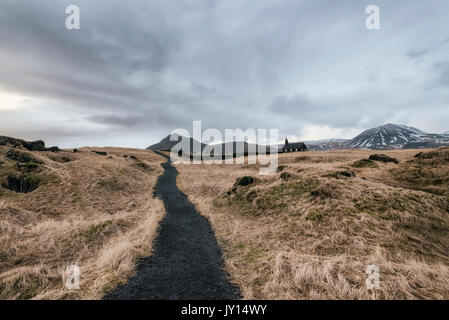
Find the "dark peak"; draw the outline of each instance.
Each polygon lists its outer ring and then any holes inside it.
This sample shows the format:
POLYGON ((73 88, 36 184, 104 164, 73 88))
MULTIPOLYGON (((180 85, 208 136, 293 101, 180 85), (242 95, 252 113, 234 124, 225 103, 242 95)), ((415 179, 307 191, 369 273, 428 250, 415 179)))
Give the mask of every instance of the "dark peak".
MULTIPOLYGON (((196 145, 201 145, 201 149, 202 148, 206 145, 198 141, 190 137, 191 138, 184 137, 176 133, 173 134, 170 134, 160 141, 160 142, 153 145, 147 148, 147 149, 152 150, 159 150, 168 151, 172 149, 176 144, 180 142, 183 138, 188 140, 191 142, 189 142, 191 146, 196 145)), ((190 148, 193 150, 193 147, 190 148)))
POLYGON ((170 134, 161 140, 162 141, 171 141, 172 139, 172 137, 178 140, 178 141, 182 139, 183 137, 184 136, 179 135, 175 133, 174 134, 170 134))

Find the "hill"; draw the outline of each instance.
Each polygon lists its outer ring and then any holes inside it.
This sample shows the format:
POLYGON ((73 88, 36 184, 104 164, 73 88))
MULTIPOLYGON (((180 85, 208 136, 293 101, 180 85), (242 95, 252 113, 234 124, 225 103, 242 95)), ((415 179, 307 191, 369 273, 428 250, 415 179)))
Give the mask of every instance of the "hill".
MULTIPOLYGON (((247 142, 239 141, 233 141, 235 142, 230 142, 213 145, 208 145, 214 148, 216 154, 231 154, 238 151, 242 150, 244 152, 237 152, 242 154, 247 153, 254 153, 258 150, 263 150, 270 147, 255 144, 251 144, 247 142)), ((177 144, 181 141, 182 137, 178 135, 174 135, 174 138, 178 140, 174 141, 171 141, 170 134, 158 143, 151 146, 147 148, 148 150, 163 151, 169 151, 177 144)), ((194 145, 201 146, 202 152, 207 145, 196 140, 192 138, 184 138, 189 140, 190 150, 193 150, 194 145)))
POLYGON ((346 139, 322 139, 320 140, 306 141, 304 142, 306 145, 309 151, 326 151, 330 150, 341 149, 343 146, 348 140, 346 139))
POLYGON ((238 154, 242 154, 242 150, 244 154, 256 154, 258 150, 269 150, 269 147, 255 144, 252 144, 247 142, 243 142, 239 141, 240 142, 234 142, 222 143, 222 144, 218 146, 218 150, 221 150, 221 154, 227 154, 232 153, 234 152, 238 154), (231 150, 230 152, 226 150, 231 150))
MULTIPOLYGON (((325 139, 308 141, 304 141, 309 151, 324 151, 344 149, 364 149, 381 150, 404 149, 413 149, 436 148, 449 145, 449 133, 441 134, 436 134, 428 133, 416 128, 403 125, 393 124, 390 123, 385 125, 366 130, 352 139, 325 139)), ((237 144, 247 154, 249 150, 256 150, 257 146, 246 142, 235 142, 231 143, 224 143, 216 147, 216 150, 220 150, 221 154, 225 154, 226 147, 236 151, 237 144)), ((151 150, 161 150, 166 151, 171 149, 178 141, 171 142, 169 135, 158 143, 147 148, 151 150)), ((194 144, 201 145, 201 151, 207 145, 190 138, 191 151, 194 144)), ((269 148, 269 146, 260 146, 261 150, 265 148, 269 148)), ((279 148, 279 146, 272 147, 279 148)))
POLYGON ((379 149, 390 149, 413 148, 429 148, 438 147, 449 143, 449 138, 446 136, 438 134, 430 134, 416 128, 403 125, 391 124, 390 123, 382 126, 366 130, 359 135, 343 144, 343 148, 353 149, 354 148, 379 149))
POLYGON ((0 146, 4 146, 9 145, 15 147, 22 147, 30 151, 52 151, 54 152, 59 150, 59 148, 58 147, 54 147, 46 148, 45 145, 44 141, 41 140, 30 142, 20 139, 3 136, 0 136, 0 146))
POLYGON ((78 150, 60 150, 56 152, 45 151, 44 142, 32 143, 12 138, 1 138, 0 148, 0 299, 98 299, 132 274, 138 257, 151 254, 152 241, 155 236, 159 221, 165 215, 161 201, 150 196, 158 176, 162 171, 160 164, 164 159, 150 151, 118 148, 82 148, 78 150), (82 272, 80 290, 70 291, 63 286, 62 277, 65 268, 71 265, 78 265, 82 272))
MULTIPOLYGON (((148 147, 147 150, 162 151, 169 151, 184 138, 185 140, 186 138, 181 136, 177 134, 172 134, 174 135, 169 135, 161 140, 160 142, 155 144, 148 147)), ((202 151, 206 145, 192 138, 189 138, 190 150, 194 150, 194 145, 197 149, 199 145, 202 151)))
POLYGON ((390 159, 379 155, 369 159, 375 152, 363 149, 283 154, 279 156, 279 172, 274 176, 257 176, 258 167, 246 164, 230 166, 223 165, 177 166, 179 173, 179 187, 205 216, 210 220, 224 253, 226 268, 232 279, 241 289, 245 299, 449 299, 449 258, 447 251, 449 244, 449 214, 448 148, 433 151, 397 150, 381 152, 399 161, 385 163, 379 160, 390 159), (366 267, 373 264, 379 267, 381 283, 378 290, 366 290, 366 267))

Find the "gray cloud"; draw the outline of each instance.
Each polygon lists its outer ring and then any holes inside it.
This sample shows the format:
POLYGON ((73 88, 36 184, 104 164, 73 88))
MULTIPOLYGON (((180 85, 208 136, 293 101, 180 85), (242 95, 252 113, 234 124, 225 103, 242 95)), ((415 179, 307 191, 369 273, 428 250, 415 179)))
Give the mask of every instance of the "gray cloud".
POLYGON ((88 120, 94 123, 100 124, 117 126, 130 127, 138 125, 146 122, 146 120, 140 117, 134 116, 126 117, 122 117, 110 115, 95 115, 87 118, 87 120, 88 120))
POLYGON ((144 147, 167 135, 174 128, 190 128, 193 120, 203 120, 203 128, 279 128, 282 135, 293 134, 301 136, 308 126, 325 126, 336 132, 350 132, 386 122, 400 122, 431 131, 448 131, 444 123, 449 123, 448 94, 441 88, 448 83, 449 75, 446 60, 449 24, 446 15, 449 4, 444 0, 430 2, 377 0, 381 13, 381 30, 369 31, 364 27, 365 9, 372 1, 348 0, 285 1, 273 0, 244 2, 240 1, 182 0, 125 1, 71 0, 55 1, 3 0, 0 5, 0 134, 43 140, 64 146, 93 145, 112 145, 144 147), (70 4, 79 4, 81 11, 81 31, 65 30, 65 7, 70 4), (19 97, 22 102, 3 110, 2 97, 5 93, 19 97))
POLYGON ((431 49, 427 48, 424 48, 420 49, 412 49, 407 52, 407 56, 411 58, 412 59, 416 59, 420 57, 425 55, 431 51, 431 49))
POLYGON ((434 63, 433 67, 437 75, 437 81, 443 86, 448 87, 449 85, 449 60, 443 60, 445 61, 441 61, 434 63))
POLYGON ((445 37, 442 41, 435 40, 430 44, 426 47, 414 48, 409 50, 406 54, 409 58, 414 59, 418 59, 427 55, 431 53, 435 53, 439 51, 445 50, 445 48, 449 43, 449 37, 445 37))

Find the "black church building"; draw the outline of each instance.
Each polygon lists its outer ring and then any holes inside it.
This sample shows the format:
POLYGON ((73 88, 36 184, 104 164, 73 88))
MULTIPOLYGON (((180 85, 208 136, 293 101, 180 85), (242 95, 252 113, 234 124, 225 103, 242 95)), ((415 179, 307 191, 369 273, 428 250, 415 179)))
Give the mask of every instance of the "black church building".
POLYGON ((288 139, 286 137, 284 146, 282 147, 282 151, 283 153, 292 152, 301 152, 306 151, 308 150, 305 144, 301 142, 297 143, 289 143, 288 139))

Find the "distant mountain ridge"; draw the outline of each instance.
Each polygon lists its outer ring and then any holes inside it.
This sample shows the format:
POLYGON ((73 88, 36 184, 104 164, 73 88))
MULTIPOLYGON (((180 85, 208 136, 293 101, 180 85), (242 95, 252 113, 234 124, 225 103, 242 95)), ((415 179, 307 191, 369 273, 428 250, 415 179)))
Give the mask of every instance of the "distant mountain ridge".
MULTIPOLYGON (((190 145, 190 149, 193 153, 194 146, 200 146, 202 152, 206 146, 213 147, 216 154, 227 154, 236 152, 237 153, 244 153, 255 154, 258 149, 262 150, 269 147, 241 141, 223 143, 215 145, 208 145, 200 142, 192 138, 188 138, 190 145)), ((160 141, 160 142, 148 147, 147 150, 165 151, 169 151, 177 144, 182 140, 182 136, 175 134, 173 136, 176 141, 171 141, 171 135, 169 135, 160 141)))
MULTIPOLYGON (((172 134, 174 135, 169 135, 161 140, 160 142, 150 146, 145 149, 151 150, 158 151, 169 151, 176 145, 180 142, 183 137, 177 134, 172 134)), ((194 150, 194 146, 200 146, 202 151, 206 145, 192 138, 188 138, 189 140, 190 146, 190 150, 194 150)))
POLYGON ((442 145, 449 144, 449 137, 441 134, 434 134, 428 133, 416 128, 407 126, 388 123, 388 124, 366 130, 354 138, 346 142, 342 146, 342 148, 353 149, 361 148, 370 149, 390 149, 413 148, 433 148, 442 145))
POLYGON ((398 124, 393 124, 389 123, 384 125, 366 130, 352 139, 347 140, 343 139, 332 139, 309 141, 305 142, 309 150, 318 151, 323 151, 339 149, 371 149, 376 150, 403 149, 436 148, 445 145, 449 145, 449 132, 438 134, 428 133, 414 127, 398 124))
POLYGON ((309 151, 325 151, 337 149, 341 149, 344 144, 349 140, 347 139, 321 139, 319 140, 306 141, 303 143, 305 143, 309 151))
POLYGON ((343 145, 346 148, 385 148, 393 146, 403 145, 409 142, 416 141, 424 141, 426 133, 416 128, 403 125, 389 124, 378 127, 369 129, 364 131, 360 134, 343 145))
MULTIPOLYGON (((370 149, 377 150, 404 149, 435 148, 445 145, 449 145, 449 132, 439 134, 427 133, 417 128, 404 125, 388 123, 384 125, 366 130, 352 139, 324 139, 304 142, 309 151, 325 151, 339 149, 370 149)), ((257 145, 241 141, 236 142, 223 143, 215 148, 216 152, 221 149, 221 155, 226 153, 226 146, 231 147, 229 150, 236 150, 237 144, 246 153, 252 150, 257 150, 257 145)), ((150 150, 169 150, 179 142, 170 140, 170 135, 158 143, 146 148, 150 150)), ((192 151, 194 144, 201 145, 201 151, 207 146, 189 137, 192 151)), ((259 145, 259 148, 271 148, 268 146, 263 146, 259 145)), ((272 146, 272 148, 279 148, 280 146, 272 146)))

